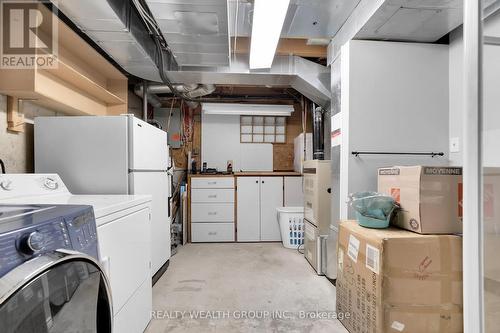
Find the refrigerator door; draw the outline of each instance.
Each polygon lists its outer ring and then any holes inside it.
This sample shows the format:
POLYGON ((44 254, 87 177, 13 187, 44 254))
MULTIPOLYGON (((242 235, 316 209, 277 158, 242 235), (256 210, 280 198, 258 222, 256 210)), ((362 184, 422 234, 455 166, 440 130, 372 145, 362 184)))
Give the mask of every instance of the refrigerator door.
POLYGON ((169 207, 168 184, 169 178, 167 172, 155 171, 144 171, 140 172, 130 172, 130 194, 145 194, 152 195, 151 212, 152 216, 151 225, 151 246, 152 272, 153 276, 171 256, 171 241, 170 224, 169 207))
POLYGON ((147 170, 167 170, 169 162, 169 153, 168 148, 167 133, 137 118, 128 115, 129 121, 129 131, 131 134, 129 137, 129 145, 130 161, 129 168, 134 171, 147 170))
POLYGON ((35 172, 40 173, 57 173, 65 182, 71 192, 75 194, 126 194, 128 190, 128 170, 127 117, 121 116, 91 117, 35 117, 34 141, 35 149, 35 172))

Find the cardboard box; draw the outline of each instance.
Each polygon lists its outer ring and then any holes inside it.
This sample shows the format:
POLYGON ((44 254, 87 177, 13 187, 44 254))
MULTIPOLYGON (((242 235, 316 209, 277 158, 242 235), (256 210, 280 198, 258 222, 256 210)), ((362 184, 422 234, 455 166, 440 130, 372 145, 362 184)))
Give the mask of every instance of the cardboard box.
POLYGON ((337 313, 340 320, 350 333, 387 333, 391 332, 426 333, 450 333, 463 332, 462 305, 462 238, 454 235, 422 235, 396 228, 380 229, 369 229, 359 226, 356 221, 345 221, 340 224, 338 250, 338 271, 336 288, 337 298, 337 313))
POLYGON ((392 222, 399 227, 419 233, 426 234, 453 234, 462 232, 462 168, 457 167, 401 166, 400 167, 382 168, 378 169, 378 191, 392 196, 401 205, 401 209, 392 222))

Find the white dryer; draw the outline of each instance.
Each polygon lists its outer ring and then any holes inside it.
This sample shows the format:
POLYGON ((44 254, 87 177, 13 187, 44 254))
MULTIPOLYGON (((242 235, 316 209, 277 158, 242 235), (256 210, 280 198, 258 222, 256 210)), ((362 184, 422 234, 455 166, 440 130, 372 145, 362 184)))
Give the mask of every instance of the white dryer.
POLYGON ((111 288, 114 321, 113 326, 114 332, 125 333, 136 333, 143 332, 150 321, 152 308, 151 259, 151 197, 147 195, 73 195, 69 191, 60 177, 56 174, 5 174, 0 176, 0 203, 19 204, 58 204, 89 205, 93 206, 96 220, 99 249, 99 259, 109 279, 111 288))

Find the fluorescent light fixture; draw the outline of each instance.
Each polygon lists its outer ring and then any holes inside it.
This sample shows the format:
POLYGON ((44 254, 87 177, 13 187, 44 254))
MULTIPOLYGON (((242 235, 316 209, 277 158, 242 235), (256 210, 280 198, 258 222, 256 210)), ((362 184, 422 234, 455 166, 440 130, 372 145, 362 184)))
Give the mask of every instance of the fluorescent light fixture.
POLYGON ((294 109, 293 105, 285 105, 263 104, 243 104, 221 103, 203 103, 203 112, 208 115, 247 115, 270 116, 290 116, 294 109))
POLYGON ((254 5, 250 55, 250 69, 271 68, 278 42, 280 38, 281 32, 288 8, 290 0, 255 0, 254 5))

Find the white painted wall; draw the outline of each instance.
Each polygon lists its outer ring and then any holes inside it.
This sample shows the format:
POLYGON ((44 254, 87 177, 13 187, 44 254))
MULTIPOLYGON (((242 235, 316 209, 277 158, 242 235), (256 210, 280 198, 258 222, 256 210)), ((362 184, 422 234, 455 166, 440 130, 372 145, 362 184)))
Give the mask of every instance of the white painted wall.
POLYGON ((237 171, 241 170, 246 171, 273 171, 273 145, 269 143, 260 143, 256 144, 248 143, 240 143, 240 115, 207 115, 202 112, 202 146, 201 157, 202 163, 207 162, 207 168, 216 168, 221 171, 226 170, 226 164, 228 160, 233 160, 233 170, 237 171))
POLYGON ((448 115, 449 111, 448 84, 448 46, 431 44, 361 41, 351 41, 342 48, 341 64, 342 70, 341 94, 342 98, 342 139, 340 173, 342 177, 340 183, 341 218, 352 217, 348 212, 345 202, 349 193, 368 190, 377 190, 377 168, 394 165, 443 165, 448 164, 448 115), (355 150, 360 151, 381 151, 410 152, 414 151, 437 152, 445 152, 444 158, 367 155, 355 157, 350 153, 355 150))
MULTIPOLYGON (((485 45, 483 52, 484 83, 483 84, 484 94, 483 98, 484 128, 484 164, 488 167, 500 167, 500 155, 498 152, 498 147, 500 140, 500 52, 500 46, 485 45)), ((463 86, 464 82, 463 63, 463 31, 459 29, 452 33, 450 41, 449 64, 449 98, 450 102, 449 119, 449 126, 450 138, 458 138, 460 143, 460 151, 455 153, 450 153, 450 160, 453 165, 462 165, 463 155, 463 132, 462 134, 464 105, 463 102, 464 95, 463 86)), ((500 13, 488 18, 485 22, 484 34, 488 36, 500 37, 500 13)))

